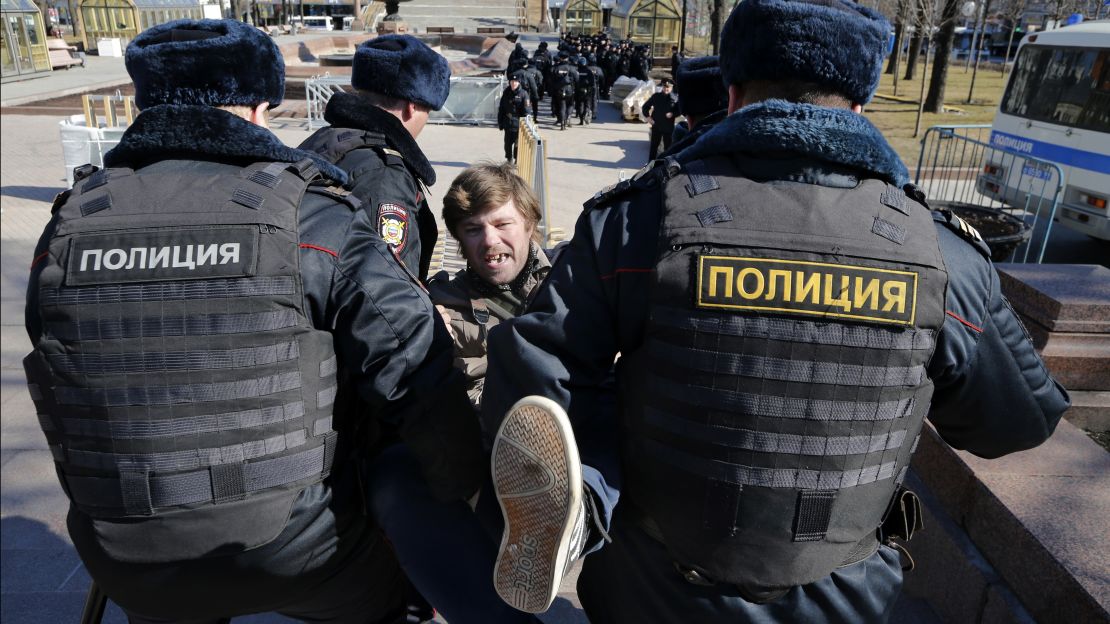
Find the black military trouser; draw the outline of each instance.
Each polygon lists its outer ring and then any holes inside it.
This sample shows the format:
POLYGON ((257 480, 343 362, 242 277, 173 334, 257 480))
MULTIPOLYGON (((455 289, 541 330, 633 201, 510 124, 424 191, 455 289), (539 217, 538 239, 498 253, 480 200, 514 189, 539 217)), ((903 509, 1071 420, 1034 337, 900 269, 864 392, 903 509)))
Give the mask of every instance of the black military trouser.
POLYGON ((592 96, 587 95, 583 97, 576 97, 575 105, 577 117, 580 121, 587 120, 592 121, 595 114, 595 106, 592 96))
POLYGON ((519 133, 518 129, 506 129, 504 132, 504 145, 505 159, 508 161, 515 161, 517 154, 517 146, 519 133))
POLYGON ((571 108, 573 101, 572 97, 565 97, 561 95, 554 95, 552 102, 554 115, 558 124, 565 124, 569 119, 571 108))
POLYGON ((662 142, 663 148, 663 152, 670 148, 674 128, 673 124, 665 125, 657 122, 651 126, 649 156, 649 160, 654 160, 659 153, 660 142, 662 142))

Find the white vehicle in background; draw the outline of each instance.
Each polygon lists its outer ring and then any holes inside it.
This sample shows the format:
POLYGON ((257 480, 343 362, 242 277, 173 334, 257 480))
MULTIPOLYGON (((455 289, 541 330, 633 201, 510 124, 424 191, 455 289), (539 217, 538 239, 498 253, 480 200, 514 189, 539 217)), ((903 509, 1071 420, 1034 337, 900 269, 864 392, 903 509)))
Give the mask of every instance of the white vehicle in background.
POLYGON ((328 31, 333 30, 333 19, 329 16, 294 16, 291 20, 293 24, 301 29, 310 30, 323 30, 328 31))
MULTIPOLYGON (((1053 163, 1060 167, 1063 190, 1056 214, 1059 224, 1103 240, 1110 240, 1110 52, 1110 20, 1100 20, 1027 35, 1021 43, 1012 73, 991 129, 990 146, 1053 163)), ((1003 161, 1001 151, 992 150, 977 181, 978 192, 1019 209, 1048 184, 1055 185, 1055 168, 1023 159, 1021 167, 1006 167, 1018 161, 1003 161)))

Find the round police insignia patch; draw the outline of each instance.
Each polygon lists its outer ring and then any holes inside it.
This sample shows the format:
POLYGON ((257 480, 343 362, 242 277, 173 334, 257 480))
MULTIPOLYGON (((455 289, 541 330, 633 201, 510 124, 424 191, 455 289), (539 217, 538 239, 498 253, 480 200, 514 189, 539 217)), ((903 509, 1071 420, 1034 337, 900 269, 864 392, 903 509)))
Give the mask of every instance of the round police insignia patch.
POLYGON ((381 203, 378 208, 379 222, 379 233, 382 239, 398 251, 403 249, 407 240, 408 212, 403 206, 391 203, 381 203))

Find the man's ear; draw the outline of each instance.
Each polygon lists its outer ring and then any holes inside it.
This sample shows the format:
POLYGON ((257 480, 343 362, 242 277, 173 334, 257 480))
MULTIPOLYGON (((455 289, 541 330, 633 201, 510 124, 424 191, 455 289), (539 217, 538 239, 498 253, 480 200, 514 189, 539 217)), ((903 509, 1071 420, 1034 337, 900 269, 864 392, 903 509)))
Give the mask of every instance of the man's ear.
POLYGON ((728 87, 728 99, 729 99, 727 111, 731 114, 743 106, 744 93, 741 87, 735 84, 730 84, 728 87))
POLYGON ((263 128, 268 128, 268 124, 267 111, 269 107, 269 102, 262 102, 251 109, 250 115, 248 121, 263 128))

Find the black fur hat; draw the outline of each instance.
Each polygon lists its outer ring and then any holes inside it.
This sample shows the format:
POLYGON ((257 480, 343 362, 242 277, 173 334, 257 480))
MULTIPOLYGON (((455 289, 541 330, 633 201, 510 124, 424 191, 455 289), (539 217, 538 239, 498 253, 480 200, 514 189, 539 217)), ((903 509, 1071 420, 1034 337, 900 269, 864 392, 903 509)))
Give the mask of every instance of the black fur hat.
POLYGON ((735 7, 727 21, 721 35, 720 65, 725 84, 737 84, 751 80, 767 80, 792 79, 819 84, 839 93, 860 104, 869 102, 878 85, 891 29, 888 21, 876 11, 847 0, 746 0, 735 7))
POLYGON ((676 89, 679 95, 679 106, 682 114, 702 116, 726 108, 728 103, 728 95, 721 78, 718 56, 705 56, 691 59, 680 64, 675 75, 676 89))
POLYGON ((352 71, 352 84, 354 88, 425 105, 438 111, 447 99, 450 89, 451 70, 447 60, 418 39, 410 35, 384 35, 360 44, 356 50, 352 71))
POLYGON ((273 108, 280 104, 284 96, 285 63, 277 47, 269 37, 256 28, 235 20, 185 19, 157 25, 142 32, 130 42, 126 50, 125 65, 135 85, 136 103, 141 110, 163 104, 205 105, 211 106, 230 105, 253 106, 267 101, 273 108))

